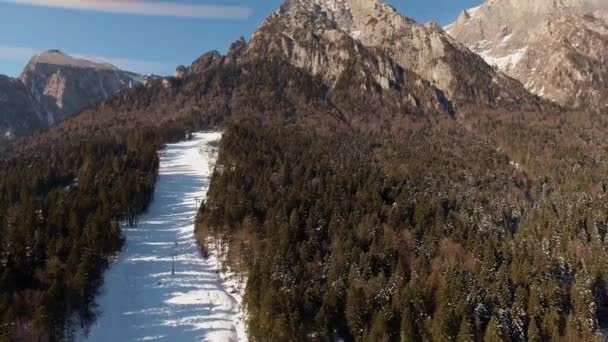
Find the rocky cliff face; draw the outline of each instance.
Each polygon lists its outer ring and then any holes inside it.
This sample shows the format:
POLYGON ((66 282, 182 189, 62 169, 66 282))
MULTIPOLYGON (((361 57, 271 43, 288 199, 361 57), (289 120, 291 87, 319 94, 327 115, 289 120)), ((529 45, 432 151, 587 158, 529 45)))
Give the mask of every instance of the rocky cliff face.
POLYGON ((369 74, 374 76, 383 88, 390 87, 400 79, 394 73, 394 65, 411 71, 441 90, 457 105, 510 106, 514 104, 532 107, 537 105, 537 99, 526 91, 518 82, 496 71, 463 45, 452 38, 436 25, 423 26, 401 15, 393 8, 376 0, 287 0, 278 11, 267 20, 253 37, 250 49, 261 50, 274 48, 285 53, 295 63, 334 82, 344 71, 345 64, 355 55, 360 59, 365 59, 364 54, 369 54, 375 59, 374 63, 363 62, 369 74))
MULTIPOLYGON (((366 46, 347 31, 337 26, 334 21, 315 9, 305 6, 291 11, 287 2, 280 10, 269 17, 254 34, 250 42, 239 40, 232 45, 225 57, 216 52, 207 53, 193 63, 187 70, 193 73, 202 73, 219 64, 225 63, 239 65, 253 64, 257 61, 264 60, 283 61, 296 67, 323 81, 332 90, 327 94, 328 99, 337 93, 344 94, 348 91, 349 97, 389 103, 396 113, 453 113, 452 105, 443 92, 415 73, 394 61, 390 55, 378 48, 366 46)), ((356 112, 361 114, 371 109, 361 107, 356 112)))
POLYGON ((57 50, 49 50, 32 58, 27 65, 19 78, 15 79, 0 75, 0 141, 31 133, 58 123, 75 114, 121 91, 146 81, 145 77, 121 70, 109 64, 99 63, 72 57, 57 50))
MULTIPOLYGON (((284 58, 292 64, 309 72, 321 78, 330 86, 335 86, 346 73, 347 69, 356 67, 363 78, 371 79, 373 84, 384 90, 398 87, 404 84, 403 71, 394 61, 381 52, 367 47, 355 39, 347 32, 335 26, 333 22, 322 16, 309 15, 313 12, 302 12, 300 13, 282 13, 271 16, 254 35, 246 53, 246 59, 258 59, 266 57, 275 58, 284 58)), ((365 90, 367 84, 359 85, 365 90)))
POLYGON ((449 33, 476 52, 497 69, 521 81, 528 90, 567 107, 584 108, 599 110, 605 109, 608 104, 606 89, 608 88, 608 76, 606 65, 608 34, 608 1, 598 0, 525 1, 521 0, 489 0, 478 7, 464 11, 455 23, 446 28, 449 33))
POLYGON ((28 133, 36 130, 45 127, 46 123, 43 118, 41 108, 36 105, 27 89, 19 80, 0 75, 0 141, 28 133))
POLYGON ((98 63, 69 56, 57 50, 50 50, 32 58, 19 78, 42 108, 48 125, 52 125, 65 119, 73 114, 93 105, 101 100, 112 96, 124 89, 132 87, 142 81, 141 76, 132 73, 123 71, 109 64, 98 63))

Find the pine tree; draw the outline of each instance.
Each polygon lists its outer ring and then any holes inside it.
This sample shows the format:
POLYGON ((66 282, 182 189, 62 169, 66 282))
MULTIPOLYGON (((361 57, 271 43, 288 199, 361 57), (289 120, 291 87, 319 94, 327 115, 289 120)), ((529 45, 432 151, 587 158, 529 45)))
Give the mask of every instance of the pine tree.
POLYGON ((528 326, 527 338, 529 342, 539 342, 543 341, 543 340, 542 336, 535 319, 532 317, 528 326))
POLYGON ((484 342, 501 342, 506 340, 503 333, 496 316, 492 316, 492 317, 486 329, 486 331, 484 337, 484 342))
POLYGON ((461 323, 459 329, 459 330, 456 341, 459 342, 472 342, 474 338, 471 325, 466 317, 461 318, 461 323))
POLYGON ((367 305, 365 302, 365 297, 364 293, 361 288, 357 287, 351 287, 348 292, 346 300, 346 309, 345 314, 347 321, 347 323, 353 336, 361 336, 365 328, 367 305))
POLYGON ((401 324, 400 341, 405 342, 417 341, 418 337, 415 319, 409 304, 406 304, 405 308, 402 314, 401 324))
MULTIPOLYGON (((583 340, 578 332, 577 324, 575 319, 572 315, 568 315, 566 322, 566 325, 564 333, 564 340, 568 342, 572 342, 579 341, 583 340)), ((589 339, 585 339, 586 342, 589 339)))
POLYGON ((562 330, 562 318, 559 313, 558 309, 552 306, 549 309, 543 320, 544 328, 547 334, 551 339, 555 340, 560 338, 562 330))
POLYGON ((389 331, 385 317, 382 313, 376 313, 373 318, 369 336, 368 340, 373 341, 384 342, 388 342, 390 339, 389 331))
POLYGON ((451 308, 441 306, 435 313, 433 319, 433 323, 432 332, 433 340, 439 340, 444 341, 453 339, 456 335, 456 329, 459 327, 454 325, 458 322, 451 308))

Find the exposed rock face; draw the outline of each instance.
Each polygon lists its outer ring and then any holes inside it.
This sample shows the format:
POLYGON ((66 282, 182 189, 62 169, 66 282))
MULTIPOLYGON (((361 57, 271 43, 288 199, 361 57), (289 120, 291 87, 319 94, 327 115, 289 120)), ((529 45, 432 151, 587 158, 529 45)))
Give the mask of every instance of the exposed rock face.
MULTIPOLYGON (((265 46, 269 49, 273 48, 272 43, 260 36, 266 37, 273 33, 281 37, 274 40, 276 50, 282 50, 300 66, 305 65, 315 74, 321 74, 324 78, 336 79, 343 70, 344 62, 349 58, 347 46, 353 41, 351 48, 356 54, 363 49, 375 56, 381 56, 429 81, 443 92, 458 105, 472 104, 486 106, 534 106, 538 100, 526 91, 521 84, 496 71, 464 46, 453 39, 436 25, 423 26, 408 18, 402 16, 392 7, 377 0, 287 0, 280 10, 266 21, 252 39, 252 43, 258 50, 265 46)), ((390 63, 377 63, 377 70, 369 70, 386 87, 398 79, 392 73, 390 63)))
POLYGON ((204 54, 193 62, 189 68, 189 72, 196 73, 202 73, 215 66, 222 64, 224 61, 225 57, 221 55, 218 51, 211 51, 204 54))
POLYGON ((111 65, 71 57, 57 50, 50 50, 32 58, 21 75, 20 79, 32 95, 36 102, 40 104, 48 125, 52 125, 104 99, 114 95, 124 89, 132 87, 142 81, 139 75, 123 71, 111 65))
POLYGON ((539 0, 535 1, 519 0, 488 0, 479 7, 464 11, 455 23, 446 28, 450 34, 468 46, 496 68, 521 81, 528 90, 567 107, 586 108, 601 110, 608 106, 608 70, 606 66, 606 58, 608 50, 608 1, 600 0, 563 0, 559 1, 539 0))
POLYGON ((34 56, 26 66, 19 79, 15 79, 0 75, 0 141, 31 133, 58 123, 90 106, 116 94, 121 91, 146 81, 146 77, 120 70, 112 65, 94 62, 69 56, 58 50, 50 50, 39 55, 34 56))
MULTIPOLYGON (((440 90, 408 68, 399 64, 385 51, 376 47, 366 45, 354 37, 348 26, 348 22, 319 11, 319 7, 314 0, 293 4, 289 2, 285 3, 278 12, 270 16, 257 31, 239 59, 245 61, 268 58, 273 59, 281 59, 322 79, 331 88, 348 89, 354 93, 373 94, 384 91, 388 91, 398 95, 395 100, 400 102, 412 112, 422 109, 427 112, 452 112, 452 105, 440 90), (337 22, 344 22, 346 26, 340 27, 337 22)), ((345 13, 338 8, 338 15, 345 13)))
POLYGON ((25 87, 19 80, 0 75, 0 141, 31 132, 46 126, 41 110, 32 99, 31 95, 25 87))

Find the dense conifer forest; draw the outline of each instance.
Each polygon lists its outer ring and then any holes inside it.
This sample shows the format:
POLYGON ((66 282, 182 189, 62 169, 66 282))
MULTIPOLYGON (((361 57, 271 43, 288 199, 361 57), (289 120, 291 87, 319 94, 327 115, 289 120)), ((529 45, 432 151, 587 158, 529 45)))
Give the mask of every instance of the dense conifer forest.
POLYGON ((32 158, 14 158, 4 162, 0 171, 0 341, 54 341, 70 337, 71 321, 86 324, 94 319, 93 302, 103 271, 122 245, 120 224, 136 225, 138 214, 145 210, 152 197, 158 165, 157 151, 163 142, 185 138, 185 130, 177 127, 169 127, 131 130, 127 136, 111 136, 94 138, 76 145, 44 150, 32 158))
POLYGON ((362 134, 345 131, 328 135, 309 130, 245 123, 229 127, 223 139, 217 169, 214 174, 208 201, 199 214, 197 233, 203 246, 209 236, 229 247, 230 263, 248 274, 246 297, 250 337, 256 341, 332 340, 339 337, 355 341, 544 341, 600 341, 597 318, 606 307, 607 224, 605 132, 589 123, 606 120, 590 114, 481 113, 460 122, 449 120, 392 134, 362 134))
POLYGON ((305 116, 307 125, 325 126, 344 125, 324 99, 324 86, 301 71, 286 64, 263 61, 238 67, 234 65, 213 65, 201 72, 193 73, 183 79, 167 78, 168 86, 158 79, 145 87, 138 87, 120 94, 50 129, 3 146, 0 152, 0 341, 58 341, 70 338, 73 329, 79 325, 88 326, 95 318, 94 298, 101 283, 103 271, 120 250, 122 243, 120 224, 136 224, 138 214, 145 210, 152 197, 158 164, 157 152, 164 143, 183 139, 190 131, 216 127, 228 121, 254 115, 270 122, 290 122, 305 116))

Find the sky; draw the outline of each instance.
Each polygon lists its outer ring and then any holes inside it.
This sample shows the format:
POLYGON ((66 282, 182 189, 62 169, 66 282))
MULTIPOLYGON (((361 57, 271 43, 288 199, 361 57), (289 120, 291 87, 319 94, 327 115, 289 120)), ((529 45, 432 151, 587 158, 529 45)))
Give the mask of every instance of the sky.
MULTIPOLYGON (((214 50, 225 52, 230 43, 242 36, 248 38, 268 15, 279 7, 284 0, 75 0, 0 0, 0 58, 0 74, 18 76, 31 56, 47 49, 59 49, 72 55, 111 63, 123 69, 145 74, 172 75, 179 64, 188 65, 205 51, 214 50)), ((463 9, 479 5, 483 0, 386 0, 403 14, 422 23, 433 21, 445 26, 453 21, 463 9)))

